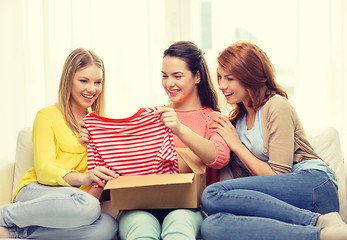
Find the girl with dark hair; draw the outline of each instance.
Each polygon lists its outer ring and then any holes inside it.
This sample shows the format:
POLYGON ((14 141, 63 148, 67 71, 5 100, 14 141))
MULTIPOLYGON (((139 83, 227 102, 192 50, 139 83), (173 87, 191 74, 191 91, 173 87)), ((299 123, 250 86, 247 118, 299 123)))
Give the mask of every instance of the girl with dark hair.
POLYGON ((347 226, 342 220, 338 213, 339 207, 336 178, 333 171, 327 165, 315 152, 308 141, 297 114, 287 99, 287 94, 275 81, 275 71, 265 52, 251 42, 242 41, 231 45, 221 52, 217 59, 219 64, 217 71, 219 87, 225 96, 228 103, 234 106, 229 119, 225 118, 217 119, 213 129, 225 139, 232 152, 233 159, 251 176, 219 182, 209 186, 204 191, 202 198, 202 207, 209 216, 204 221, 201 228, 203 238, 207 240, 230 239, 254 239, 281 240, 294 239, 347 240, 347 226))
POLYGON ((204 56, 204 52, 191 42, 181 41, 182 42, 177 42, 171 45, 168 49, 164 51, 163 57, 169 57, 178 58, 184 61, 188 68, 190 72, 194 75, 199 73, 200 80, 197 86, 197 90, 202 107, 208 107, 216 111, 220 112, 218 105, 217 95, 214 89, 207 64, 204 56))
MULTIPOLYGON (((159 108, 157 112, 164 124, 171 129, 174 134, 174 141, 177 148, 189 148, 207 165, 207 185, 219 181, 219 169, 223 168, 229 161, 230 151, 224 140, 219 134, 212 131, 210 127, 213 123, 213 119, 221 116, 217 104, 217 97, 212 85, 208 68, 201 49, 191 42, 182 41, 174 43, 164 53, 162 69, 162 84, 170 100, 170 104, 159 108)), ((203 221, 203 216, 199 210, 195 209, 160 209, 158 210, 143 210, 125 211, 121 216, 119 222, 119 238, 128 240, 135 239, 172 239, 189 240, 196 239, 199 235, 201 222, 203 221)))
MULTIPOLYGON (((162 76, 162 84, 171 102, 166 106, 159 107, 156 113, 167 127, 171 129, 174 135, 174 143, 177 148, 189 148, 207 165, 206 176, 207 185, 219 181, 220 170, 229 163, 230 151, 224 139, 210 128, 214 123, 214 119, 221 116, 217 103, 217 96, 212 84, 208 68, 202 50, 191 42, 181 41, 173 44, 163 53, 162 76)), ((169 239, 192 240, 197 238, 200 234, 200 226, 203 220, 203 214, 197 209, 159 209, 147 210, 141 210, 123 211, 119 219, 119 232, 118 236, 120 240, 145 239, 169 239)), ((89 132, 83 127, 80 132, 80 143, 86 146, 89 141, 89 132)))

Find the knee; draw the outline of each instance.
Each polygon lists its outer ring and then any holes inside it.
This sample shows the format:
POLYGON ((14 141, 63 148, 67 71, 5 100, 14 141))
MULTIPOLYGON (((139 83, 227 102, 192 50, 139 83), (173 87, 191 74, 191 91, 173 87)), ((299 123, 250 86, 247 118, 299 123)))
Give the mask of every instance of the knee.
POLYGON ((118 224, 115 219, 111 216, 104 213, 100 215, 99 219, 97 219, 97 223, 93 229, 88 235, 88 239, 108 240, 112 240, 116 237, 118 230, 118 224))
POLYGON ((150 212, 136 210, 138 211, 127 211, 123 212, 120 218, 119 223, 119 235, 120 239, 128 239, 126 240, 135 239, 141 237, 144 239, 159 239, 160 234, 161 230, 161 226, 159 222, 156 217, 149 213, 150 212))
POLYGON ((211 185, 207 187, 203 190, 203 192, 201 198, 201 203, 203 206, 209 201, 212 189, 212 185, 211 185))
POLYGON ((200 211, 195 210, 183 209, 178 209, 169 213, 165 218, 162 225, 162 239, 195 239, 199 234, 200 226, 203 220, 203 217, 200 211))
POLYGON ((325 182, 320 184, 320 185, 313 189, 314 199, 314 205, 313 207, 315 212, 317 212, 321 214, 325 214, 331 212, 339 212, 340 208, 340 206, 338 192, 333 182, 328 178, 325 182))
POLYGON ((77 218, 83 220, 85 225, 93 223, 94 221, 100 217, 101 212, 101 208, 100 203, 97 198, 96 198, 88 193, 84 192, 82 193, 78 193, 71 195, 72 201, 73 199, 74 206, 72 211, 71 214, 77 218))
POLYGON ((225 190, 220 184, 216 183, 205 188, 202 194, 201 199, 201 203, 202 207, 207 214, 210 214, 210 210, 215 204, 217 200, 218 202, 219 197, 225 190))
POLYGON ((146 211, 137 210, 133 211, 124 211, 121 216, 120 219, 120 226, 137 225, 141 226, 145 224, 144 223, 152 224, 156 225, 157 221, 159 223, 155 216, 148 212, 146 211))
POLYGON ((228 190, 224 187, 222 182, 219 182, 215 183, 206 187, 203 192, 202 196, 205 200, 213 198, 217 198, 220 194, 232 189, 228 189, 228 190))
POLYGON ((211 239, 215 239, 216 233, 215 234, 216 228, 216 227, 220 218, 220 213, 219 213, 209 216, 205 219, 204 220, 201 225, 201 230, 200 228, 202 238, 206 240, 211 239))
POLYGON ((163 224, 172 224, 184 222, 196 222, 196 220, 202 220, 202 215, 199 211, 195 211, 187 209, 178 209, 170 212, 165 218, 163 224))

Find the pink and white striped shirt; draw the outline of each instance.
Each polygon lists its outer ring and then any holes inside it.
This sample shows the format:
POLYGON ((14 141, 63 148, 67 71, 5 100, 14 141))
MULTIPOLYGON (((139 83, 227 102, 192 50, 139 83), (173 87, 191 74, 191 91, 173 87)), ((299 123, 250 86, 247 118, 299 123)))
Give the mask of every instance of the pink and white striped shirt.
POLYGON ((90 134, 90 139, 87 150, 88 162, 88 171, 98 166, 105 166, 113 170, 120 175, 134 175, 157 174, 171 174, 178 173, 178 165, 175 145, 173 141, 173 132, 163 124, 158 116, 153 115, 156 108, 141 108, 132 117, 121 119, 113 119, 99 116, 94 112, 87 115, 82 119, 86 127, 90 134))

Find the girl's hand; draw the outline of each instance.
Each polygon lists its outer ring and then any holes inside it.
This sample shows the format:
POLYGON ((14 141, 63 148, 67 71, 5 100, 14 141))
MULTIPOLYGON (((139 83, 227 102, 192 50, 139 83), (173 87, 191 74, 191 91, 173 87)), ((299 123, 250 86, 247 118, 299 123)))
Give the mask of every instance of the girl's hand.
POLYGON ((211 130, 212 129, 223 137, 229 147, 231 151, 235 152, 235 150, 239 148, 237 147, 243 146, 242 142, 240 140, 235 128, 231 123, 227 117, 220 117, 214 120, 216 123, 210 126, 211 130))
POLYGON ((98 183, 101 187, 104 187, 106 182, 114 178, 118 178, 120 176, 113 171, 103 166, 99 166, 93 169, 88 172, 88 180, 87 180, 89 184, 87 185, 90 185, 94 183, 98 183))
POLYGON ((217 151, 216 146, 214 142, 201 136, 188 127, 181 123, 178 119, 177 114, 174 109, 165 106, 158 108, 155 114, 160 116, 161 121, 165 124, 166 127, 170 128, 175 135, 194 153, 206 164, 209 164, 214 162, 217 156, 217 151))
POLYGON ((155 115, 159 115, 162 122, 163 122, 166 127, 170 128, 175 135, 179 135, 179 133, 182 127, 182 125, 179 121, 177 115, 177 114, 174 109, 164 106, 163 107, 159 107, 157 111, 155 111, 155 115))
POLYGON ((89 137, 89 132, 85 127, 85 123, 82 121, 80 121, 79 135, 78 140, 81 145, 85 147, 87 147, 87 144, 88 146, 90 135, 89 137))
POLYGON ((64 180, 72 186, 79 186, 83 185, 88 186, 92 185, 93 183, 97 183, 102 187, 104 187, 106 182, 114 178, 118 178, 116 177, 120 176, 113 171, 103 166, 99 166, 86 173, 88 174, 76 172, 71 172, 67 174, 63 177, 64 180))

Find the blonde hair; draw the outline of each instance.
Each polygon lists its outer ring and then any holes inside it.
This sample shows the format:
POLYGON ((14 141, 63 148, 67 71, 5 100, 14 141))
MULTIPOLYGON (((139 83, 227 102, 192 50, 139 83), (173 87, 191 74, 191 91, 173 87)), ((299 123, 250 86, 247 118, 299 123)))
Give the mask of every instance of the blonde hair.
MULTIPOLYGON (((105 84, 105 70, 103 61, 92 51, 87 49, 82 48, 78 48, 72 51, 65 61, 59 85, 58 102, 57 104, 61 111, 64 117, 67 124, 74 133, 78 135, 79 129, 79 125, 75 117, 72 112, 71 104, 70 100, 71 96, 72 81, 75 73, 90 64, 98 66, 102 70, 103 74, 103 79, 102 90, 100 94, 91 107, 93 111, 102 116, 105 116, 105 96, 104 92, 105 84)), ((87 108, 86 111, 87 114, 87 108)))

